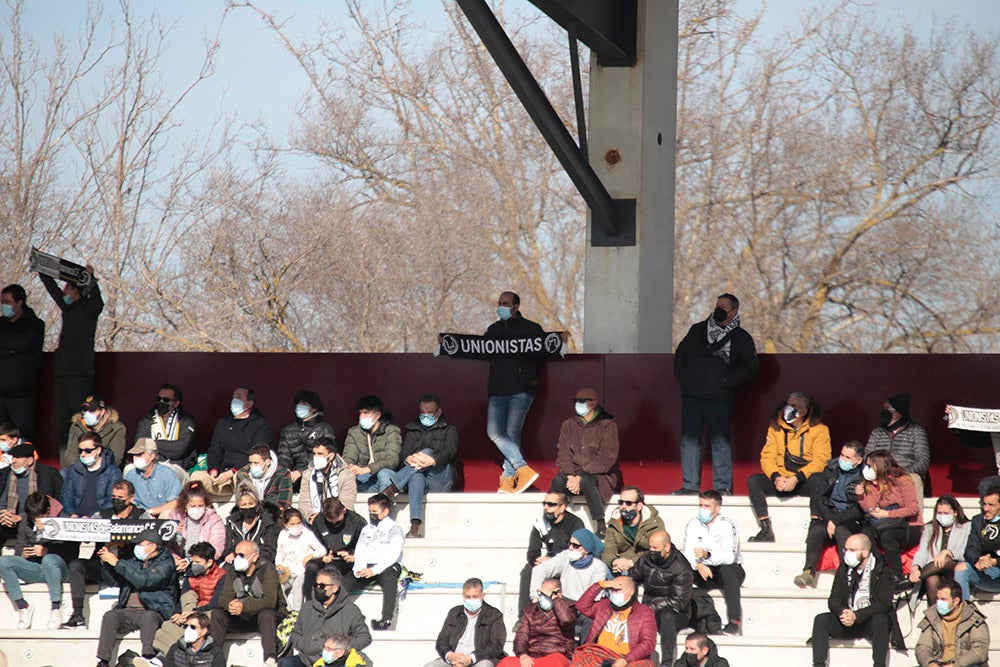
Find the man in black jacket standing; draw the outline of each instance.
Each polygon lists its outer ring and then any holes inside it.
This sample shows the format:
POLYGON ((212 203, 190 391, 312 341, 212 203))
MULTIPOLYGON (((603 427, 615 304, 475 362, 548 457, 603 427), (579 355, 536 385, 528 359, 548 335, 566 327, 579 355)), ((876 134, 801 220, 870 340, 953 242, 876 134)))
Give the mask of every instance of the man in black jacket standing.
POLYGON ((12 422, 17 425, 25 440, 34 441, 38 381, 41 368, 44 333, 44 324, 26 303, 26 294, 22 285, 12 284, 0 290, 0 422, 12 422))
POLYGON ((836 573, 828 603, 830 611, 815 616, 812 637, 813 667, 825 667, 828 658, 830 638, 868 638, 872 643, 873 667, 886 667, 890 640, 894 646, 902 646, 902 639, 895 616, 893 605, 894 576, 881 557, 873 553, 871 541, 866 535, 859 533, 848 538, 843 561, 836 573))
MULTIPOLYGON (((528 411, 538 391, 538 362, 533 358, 501 357, 490 360, 488 384, 489 397, 487 423, 487 434, 500 451, 504 458, 500 480, 499 493, 519 493, 530 487, 539 475, 525 461, 521 448, 521 434, 528 411)), ((509 291, 500 294, 496 311, 499 319, 488 327, 483 337, 499 339, 519 338, 540 335, 544 332, 540 325, 523 317, 519 310, 520 299, 517 294, 509 291)))
MULTIPOLYGON (((62 326, 53 362, 55 371, 55 401, 56 439, 60 447, 62 465, 67 465, 65 454, 71 418, 83 400, 93 393, 95 370, 95 341, 98 319, 105 305, 95 276, 85 290, 67 281, 61 290, 53 278, 40 273, 39 277, 62 314, 62 326)), ((94 273, 88 264, 87 271, 94 273)))
POLYGON ((698 495, 701 484, 701 436, 703 429, 707 429, 712 450, 713 468, 713 488, 724 495, 732 494, 732 449, 729 432, 736 388, 757 374, 758 362, 753 339, 740 325, 739 300, 729 293, 718 296, 713 316, 692 326, 676 350, 674 358, 674 372, 682 391, 681 455, 683 484, 673 495, 698 495))
POLYGON ((649 536, 649 550, 641 554, 629 574, 637 584, 643 583, 642 603, 654 609, 661 645, 661 667, 672 667, 676 650, 676 639, 678 629, 689 625, 691 613, 690 604, 693 587, 693 568, 683 554, 672 546, 670 537, 666 530, 657 530, 649 536))

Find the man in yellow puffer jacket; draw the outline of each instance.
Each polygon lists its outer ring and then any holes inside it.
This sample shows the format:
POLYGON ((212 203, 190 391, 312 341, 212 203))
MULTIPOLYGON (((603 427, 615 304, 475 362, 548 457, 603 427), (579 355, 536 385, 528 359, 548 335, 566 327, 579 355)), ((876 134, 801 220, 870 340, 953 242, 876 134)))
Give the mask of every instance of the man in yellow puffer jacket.
POLYGON ((326 638, 321 657, 313 663, 314 667, 371 667, 372 663, 362 654, 350 647, 350 639, 344 634, 334 634, 326 638))
POLYGON ((774 542, 775 538, 769 517, 766 496, 786 497, 795 495, 809 497, 831 455, 831 440, 828 427, 821 422, 821 405, 811 397, 801 392, 792 392, 786 401, 777 407, 772 417, 760 458, 763 474, 754 474, 748 480, 749 497, 755 514, 760 524, 760 532, 748 540, 752 542, 774 542))

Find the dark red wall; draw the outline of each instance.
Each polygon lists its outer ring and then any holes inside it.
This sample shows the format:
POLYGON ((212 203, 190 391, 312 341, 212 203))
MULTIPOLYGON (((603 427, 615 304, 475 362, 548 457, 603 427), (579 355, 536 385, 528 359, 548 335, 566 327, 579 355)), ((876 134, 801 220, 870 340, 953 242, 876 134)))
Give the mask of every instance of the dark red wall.
MULTIPOLYGON (((434 358, 429 354, 291 354, 99 353, 97 388, 121 413, 131 435, 138 417, 151 407, 159 382, 172 382, 184 388, 184 405, 199 418, 198 449, 206 449, 216 420, 227 412, 232 388, 248 384, 257 391, 257 404, 277 432, 292 419, 292 396, 299 388, 314 388, 321 396, 339 439, 356 419, 353 404, 361 394, 377 393, 400 424, 416 417, 418 395, 431 391, 441 395, 448 418, 460 426, 465 489, 483 491, 496 489, 499 455, 485 434, 487 364, 483 362, 434 358)), ((761 373, 741 390, 734 414, 733 434, 737 492, 744 490, 747 476, 757 470, 757 458, 771 410, 792 390, 811 393, 822 405, 836 446, 851 438, 866 440, 886 396, 903 391, 913 392, 912 416, 928 429, 932 448, 931 493, 974 493, 978 478, 994 471, 992 451, 963 448, 941 420, 945 403, 1000 408, 1000 355, 761 355, 761 373)), ((651 493, 664 493, 680 486, 678 455, 680 395, 672 374, 672 355, 575 355, 546 365, 541 374, 541 391, 528 416, 523 441, 529 462, 543 473, 540 485, 549 483, 559 425, 572 411, 571 398, 578 387, 591 386, 600 391, 605 408, 617 417, 621 433, 624 479, 651 493)), ((46 356, 39 420, 40 443, 50 458, 55 451, 51 408, 51 356, 46 356)), ((705 487, 711 478, 706 455, 705 487)))

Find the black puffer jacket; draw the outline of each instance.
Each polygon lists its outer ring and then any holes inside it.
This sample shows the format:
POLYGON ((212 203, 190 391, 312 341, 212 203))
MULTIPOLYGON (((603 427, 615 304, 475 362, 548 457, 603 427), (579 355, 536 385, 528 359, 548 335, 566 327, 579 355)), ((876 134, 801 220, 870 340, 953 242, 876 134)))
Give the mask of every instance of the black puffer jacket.
POLYGON ((298 419, 287 425, 281 430, 277 452, 279 464, 285 467, 290 471, 304 472, 312 461, 312 450, 313 442, 319 438, 329 438, 335 440, 335 431, 331 425, 322 420, 323 413, 319 412, 310 419, 305 421, 298 419))
POLYGON ((417 421, 413 421, 407 424, 401 452, 401 463, 409 456, 425 449, 430 449, 437 466, 442 466, 452 463, 456 457, 459 441, 458 427, 448 422, 442 415, 434 425, 426 429, 417 421))
MULTIPOLYGON (((505 357, 490 360, 488 387, 488 396, 508 396, 520 393, 527 393, 533 396, 538 392, 538 361, 534 358, 505 357)), ((485 338, 502 339, 519 338, 539 335, 545 332, 540 325, 523 317, 519 312, 507 320, 499 320, 490 325, 484 334, 485 338)))
POLYGON ((215 643, 210 635, 206 635, 205 641, 200 649, 196 650, 181 640, 173 645, 163 660, 163 667, 225 667, 226 661, 224 653, 221 647, 215 643))
POLYGON ((237 419, 231 416, 222 418, 217 422, 207 454, 208 469, 220 471, 231 469, 237 470, 248 464, 248 454, 250 449, 257 444, 273 444, 273 434, 270 426, 258 408, 253 408, 247 419, 237 419))
POLYGON ((654 558, 659 558, 659 553, 643 552, 629 573, 636 583, 643 583, 643 592, 642 603, 653 608, 656 612, 668 607, 677 612, 683 612, 688 609, 692 595, 693 579, 693 570, 687 558, 677 548, 672 547, 670 552, 662 562, 655 562, 654 558))
POLYGON ((98 318, 104 307, 104 303, 97 281, 93 281, 90 291, 79 300, 71 304, 66 304, 63 300, 63 293, 53 278, 40 274, 38 275, 55 303, 62 313, 62 324, 58 344, 53 361, 56 376, 93 376, 95 372, 95 341, 98 318))
POLYGON ((13 322, 6 318, 0 318, 0 396, 10 397, 19 396, 30 397, 36 394, 41 367, 45 325, 30 307, 24 305, 22 316, 13 322))
POLYGON ((693 325, 677 348, 674 357, 674 372, 684 395, 713 400, 731 404, 734 400, 736 388, 757 374, 758 362, 753 339, 743 328, 737 327, 731 334, 729 363, 712 353, 709 347, 707 331, 708 324, 706 320, 693 325))

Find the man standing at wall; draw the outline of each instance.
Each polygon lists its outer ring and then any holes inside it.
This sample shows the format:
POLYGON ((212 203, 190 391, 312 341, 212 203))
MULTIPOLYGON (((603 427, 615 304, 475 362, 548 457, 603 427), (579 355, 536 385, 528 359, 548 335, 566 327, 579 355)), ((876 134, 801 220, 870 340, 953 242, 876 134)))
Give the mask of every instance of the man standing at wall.
POLYGON ((674 372, 682 391, 681 438, 682 486, 673 495, 698 495, 701 485, 701 435, 704 428, 708 431, 713 461, 713 488, 725 495, 732 494, 732 448, 730 440, 730 422, 736 388, 757 374, 758 362, 753 339, 740 325, 739 300, 733 294, 719 295, 712 317, 693 325, 677 348, 674 358, 674 372))
POLYGON ((35 424, 38 383, 41 368, 44 337, 44 324, 27 304, 25 291, 21 285, 11 284, 0 290, 0 422, 12 422, 16 424, 25 440, 34 442, 35 438, 35 424))

